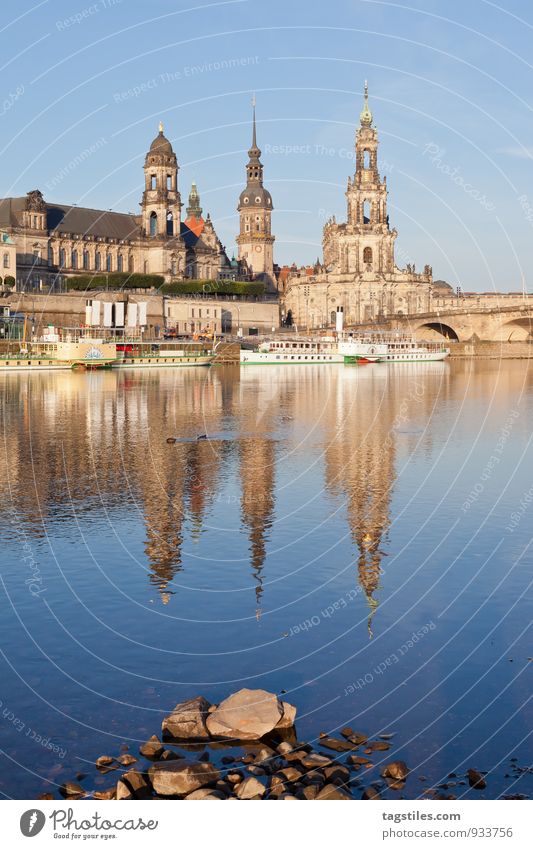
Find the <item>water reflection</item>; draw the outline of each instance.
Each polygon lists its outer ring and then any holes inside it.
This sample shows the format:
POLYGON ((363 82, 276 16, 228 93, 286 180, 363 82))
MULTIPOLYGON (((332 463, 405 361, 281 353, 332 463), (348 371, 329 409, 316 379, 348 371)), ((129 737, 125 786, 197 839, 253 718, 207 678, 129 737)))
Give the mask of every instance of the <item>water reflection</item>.
POLYGON ((0 491, 2 510, 11 502, 28 533, 42 537, 50 523, 82 519, 94 510, 111 517, 135 510, 145 525, 145 548, 149 582, 167 605, 176 591, 175 578, 184 567, 183 545, 187 533, 196 544, 227 479, 235 474, 237 496, 228 499, 230 513, 239 504, 241 528, 249 538, 249 567, 253 580, 256 617, 261 618, 267 550, 275 519, 277 465, 287 452, 306 449, 307 440, 319 441, 326 493, 344 503, 357 565, 357 577, 369 607, 368 630, 372 636, 391 514, 391 499, 396 477, 396 437, 409 422, 425 425, 450 376, 447 364, 330 369, 311 366, 306 369, 272 368, 185 370, 175 372, 7 375, 3 379, 7 399, 4 423, 7 449, 2 459, 0 491), (172 446, 165 441, 170 434, 178 439, 172 446), (209 438, 197 440, 205 432, 209 438))

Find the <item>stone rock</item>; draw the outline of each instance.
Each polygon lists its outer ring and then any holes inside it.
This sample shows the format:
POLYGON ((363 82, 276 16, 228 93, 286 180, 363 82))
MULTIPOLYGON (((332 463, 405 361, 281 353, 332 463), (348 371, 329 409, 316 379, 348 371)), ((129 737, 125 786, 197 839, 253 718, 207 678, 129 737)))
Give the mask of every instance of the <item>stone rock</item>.
POLYGON ((365 766, 371 764, 371 762, 369 759, 356 755, 349 755, 346 761, 357 769, 360 769, 361 766, 365 766))
POLYGON ((124 766, 129 766, 137 762, 137 758, 136 758, 130 754, 124 754, 117 758, 118 763, 124 766))
POLYGON ((114 761, 113 757, 104 755, 97 758, 95 764, 98 769, 106 768, 112 765, 114 761))
POLYGON ((248 777, 236 787, 236 794, 239 799, 250 799, 263 796, 266 791, 266 787, 257 779, 253 777, 248 777))
POLYGON ((160 762, 153 764, 149 769, 148 774, 155 792, 160 796, 186 795, 206 785, 213 784, 220 779, 220 772, 210 763, 183 761, 176 761, 160 762))
POLYGON ((487 785, 485 780, 482 774, 478 771, 474 769, 468 769, 467 775, 470 787, 477 789, 485 789, 487 785))
POLYGON ((354 744, 347 740, 339 740, 335 738, 329 737, 320 737, 320 746, 337 751, 341 752, 348 751, 352 751, 354 748, 354 744))
POLYGON ((277 747, 277 751, 279 754, 286 755, 292 752, 292 748, 293 748, 289 743, 284 741, 280 743, 277 747))
POLYGON ((367 750, 371 752, 374 751, 386 751, 390 749, 390 743, 383 741, 372 741, 367 743, 367 750))
POLYGON ((284 778, 281 779, 293 783, 297 782, 302 778, 303 772, 293 767, 287 767, 278 771, 277 775, 284 778))
POLYGON ((272 730, 278 724, 283 714, 283 707, 276 695, 263 690, 251 690, 245 688, 234 694, 222 702, 214 712, 208 714, 206 722, 209 733, 215 737, 230 738, 238 740, 257 740, 272 730))
POLYGON ((332 760, 329 758, 319 754, 315 753, 308 753, 300 760, 303 766, 309 769, 313 769, 317 768, 319 769, 332 764, 332 760))
POLYGON ((343 785, 349 782, 350 778, 350 772, 348 768, 339 764, 335 764, 331 766, 324 768, 323 773, 328 783, 342 784, 343 785))
POLYGON ((262 746, 255 755, 254 764, 258 765, 266 763, 272 759, 276 756, 276 752, 272 749, 267 746, 262 746))
POLYGON ((240 771, 233 771, 227 774, 226 779, 229 782, 234 785, 239 783, 244 779, 244 774, 240 771))
POLYGON ((65 798, 70 797, 78 797, 85 796, 86 792, 82 786, 75 782, 67 781, 60 785, 59 791, 61 795, 65 798))
POLYGON ((151 790, 144 776, 136 770, 132 769, 123 774, 117 783, 116 792, 116 796, 117 800, 131 799, 148 799, 152 798, 151 790))
POLYGON ((93 797, 98 800, 108 800, 116 798, 116 787, 111 787, 106 790, 98 791, 94 791, 93 797))
POLYGON ((282 701, 283 714, 281 718, 275 727, 277 729, 292 728, 294 725, 297 711, 296 707, 286 702, 282 701))
POLYGON ((367 735, 358 732, 354 732, 350 737, 348 737, 349 742, 351 742, 355 745, 361 745, 367 742, 368 738, 367 735))
POLYGON ((320 791, 316 797, 316 800, 351 800, 351 796, 339 787, 333 784, 326 784, 320 791))
POLYGON ((259 766, 254 765, 256 764, 252 764, 247 767, 247 770, 250 774, 255 775, 266 775, 266 771, 263 767, 259 766))
POLYGON ((346 738, 350 738, 355 733, 351 727, 348 726, 343 728, 340 731, 341 736, 345 737, 346 738))
POLYGON ((298 798, 310 800, 316 799, 320 790, 319 786, 315 784, 310 784, 305 787, 298 790, 297 793, 298 798))
POLYGON ((184 756, 177 753, 169 749, 165 749, 159 759, 160 761, 164 761, 177 760, 183 759, 184 756))
POLYGON ((200 696, 177 704, 171 713, 163 719, 162 724, 163 739, 196 740, 205 740, 210 739, 206 724, 206 718, 211 705, 206 699, 200 696))
POLYGON ((54 798, 53 794, 49 793, 42 793, 44 794, 40 794, 37 798, 39 800, 53 800, 54 798))
POLYGON ((222 800, 226 798, 224 794, 216 789, 204 788, 200 788, 187 795, 184 800, 222 800))
POLYGON ((380 796, 379 792, 374 786, 368 786, 364 791, 362 795, 362 799, 367 800, 379 800, 380 796))
POLYGON ((140 754, 147 758, 158 759, 163 754, 164 748, 160 740, 154 735, 152 735, 147 742, 146 742, 139 747, 140 754))
POLYGON ((407 776, 409 772, 409 769, 404 761, 396 761, 385 765, 381 773, 383 777, 393 779, 399 781, 403 781, 407 776))

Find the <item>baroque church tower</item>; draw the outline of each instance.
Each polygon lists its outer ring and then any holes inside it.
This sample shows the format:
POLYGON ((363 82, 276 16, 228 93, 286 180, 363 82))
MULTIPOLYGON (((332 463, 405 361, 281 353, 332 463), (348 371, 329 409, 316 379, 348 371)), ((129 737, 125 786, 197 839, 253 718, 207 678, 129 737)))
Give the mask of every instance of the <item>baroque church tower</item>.
POLYGON ((145 180, 145 188, 142 199, 142 227, 143 233, 146 237, 163 239, 180 236, 181 212, 181 200, 177 185, 178 166, 177 159, 170 142, 163 134, 163 124, 159 123, 159 134, 154 139, 146 156, 144 168, 145 180))
POLYGON ((347 196, 347 223, 340 228, 334 221, 326 226, 324 233, 324 262, 327 267, 335 266, 340 273, 370 274, 374 277, 393 273, 395 269, 394 244, 397 234, 397 230, 390 230, 387 209, 387 194, 386 175, 382 180, 378 170, 378 133, 373 126, 373 116, 368 104, 368 86, 365 80, 363 109, 360 114, 360 125, 356 132, 355 147, 356 170, 353 179, 348 177, 347 196))
POLYGON ((261 152, 257 145, 256 132, 255 98, 253 103, 253 118, 252 145, 248 152, 249 160, 246 167, 247 175, 246 187, 240 195, 238 207, 240 222, 240 231, 237 237, 238 259, 246 261, 248 267, 253 274, 264 278, 267 283, 274 286, 273 257, 273 249, 274 237, 271 232, 272 197, 263 185, 263 166, 260 160, 261 152))

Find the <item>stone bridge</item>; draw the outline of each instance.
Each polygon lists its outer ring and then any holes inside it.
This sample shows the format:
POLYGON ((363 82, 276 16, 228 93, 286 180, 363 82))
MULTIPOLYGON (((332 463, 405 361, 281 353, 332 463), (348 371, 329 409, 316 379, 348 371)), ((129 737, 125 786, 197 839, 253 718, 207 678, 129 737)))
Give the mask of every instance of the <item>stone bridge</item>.
POLYGON ((434 312, 406 316, 395 315, 382 322, 365 325, 368 329, 395 329, 409 331, 418 338, 435 341, 445 339, 463 342, 473 339, 498 342, 533 341, 533 304, 524 305, 463 308, 443 308, 434 312))

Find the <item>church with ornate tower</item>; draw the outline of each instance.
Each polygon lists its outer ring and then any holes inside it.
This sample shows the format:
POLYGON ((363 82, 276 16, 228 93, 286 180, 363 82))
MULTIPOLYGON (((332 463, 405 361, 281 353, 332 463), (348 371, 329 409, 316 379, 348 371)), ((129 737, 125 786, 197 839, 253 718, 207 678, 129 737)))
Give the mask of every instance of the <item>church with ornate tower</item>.
POLYGON ((260 159, 261 151, 257 144, 255 101, 254 97, 253 106, 252 143, 248 152, 249 160, 246 169, 246 187, 240 194, 238 207, 240 228, 237 240, 239 261, 246 263, 253 276, 263 280, 270 288, 274 287, 273 249, 274 237, 271 230, 272 197, 263 184, 263 166, 260 159))
POLYGON ((185 217, 182 221, 182 202, 178 184, 178 159, 161 123, 144 159, 144 190, 141 197, 139 214, 117 212, 48 202, 39 189, 32 190, 25 196, 0 199, 0 230, 16 247, 16 262, 4 260, 4 265, 21 290, 53 290, 64 276, 120 273, 160 275, 168 282, 175 280, 257 279, 273 286, 273 268, 271 222, 272 198, 263 185, 263 170, 257 145, 254 105, 252 139, 247 168, 247 184, 239 199, 240 232, 237 238, 239 261, 231 261, 215 230, 209 214, 204 218, 197 186, 193 180, 185 217))
POLYGON ((364 323, 395 314, 404 314, 423 311, 429 303, 432 274, 430 266, 426 265, 422 273, 416 273, 413 264, 401 269, 396 265, 394 251, 397 230, 390 228, 387 207, 387 180, 380 176, 378 164, 378 135, 368 103, 368 87, 365 81, 364 103, 355 140, 355 175, 349 178, 346 191, 347 207, 346 222, 338 223, 334 217, 326 222, 323 233, 323 262, 316 267, 314 275, 303 278, 296 273, 288 278, 285 289, 285 312, 290 314, 295 324, 317 328, 336 324, 336 316, 341 311, 345 325, 364 323))

